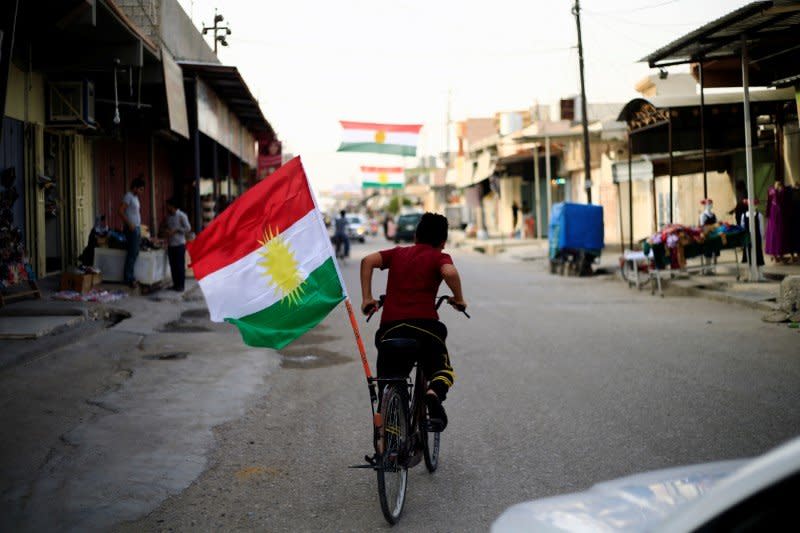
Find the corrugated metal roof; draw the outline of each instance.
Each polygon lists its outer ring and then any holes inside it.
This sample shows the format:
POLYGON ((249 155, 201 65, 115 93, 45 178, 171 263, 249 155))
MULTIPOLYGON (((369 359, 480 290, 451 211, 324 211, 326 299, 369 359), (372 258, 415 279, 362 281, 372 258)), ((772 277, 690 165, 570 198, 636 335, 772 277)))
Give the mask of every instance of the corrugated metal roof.
POLYGON ((774 0, 753 2, 706 24, 641 59, 652 67, 659 67, 684 63, 704 62, 740 56, 742 48, 742 36, 746 37, 753 64, 759 63, 756 72, 761 71, 769 78, 768 83, 797 74, 799 69, 797 36, 800 31, 800 0, 774 0))

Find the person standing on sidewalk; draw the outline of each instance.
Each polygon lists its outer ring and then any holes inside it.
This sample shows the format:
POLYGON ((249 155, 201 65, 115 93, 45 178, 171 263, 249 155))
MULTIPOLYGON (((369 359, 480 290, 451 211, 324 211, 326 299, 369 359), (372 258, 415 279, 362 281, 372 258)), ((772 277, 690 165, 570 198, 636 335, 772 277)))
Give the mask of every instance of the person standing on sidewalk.
POLYGON ((138 177, 131 182, 130 189, 124 196, 118 210, 124 225, 124 234, 126 238, 126 243, 127 251, 124 266, 124 281, 132 288, 138 287, 138 283, 135 279, 134 274, 134 266, 139 254, 141 235, 141 225, 140 202, 139 198, 144 192, 145 185, 144 180, 140 177, 138 177))
POLYGON ((175 198, 171 198, 166 202, 168 214, 167 221, 168 251, 168 255, 173 282, 172 290, 180 292, 184 291, 185 281, 185 263, 186 237, 192 229, 187 216, 180 208, 179 204, 175 198))

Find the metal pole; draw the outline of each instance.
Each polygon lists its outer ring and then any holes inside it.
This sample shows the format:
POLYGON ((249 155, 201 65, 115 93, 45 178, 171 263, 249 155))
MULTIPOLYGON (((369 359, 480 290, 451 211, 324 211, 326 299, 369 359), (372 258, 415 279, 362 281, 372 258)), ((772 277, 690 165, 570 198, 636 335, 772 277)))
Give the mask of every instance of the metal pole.
POLYGON ((657 201, 656 186, 655 177, 651 172, 651 187, 652 207, 653 217, 652 215, 653 229, 653 233, 658 232, 658 220, 657 201))
POLYGON ((198 109, 198 77, 195 75, 194 86, 194 136, 194 170, 195 192, 195 222, 194 226, 197 232, 202 231, 202 209, 200 185, 201 185, 200 156, 200 139, 198 109))
POLYGON ((151 134, 149 138, 148 151, 148 162, 150 178, 150 193, 151 215, 151 233, 154 237, 158 235, 159 225, 159 220, 157 216, 156 193, 157 181, 156 183, 155 164, 155 158, 154 154, 155 148, 155 136, 151 134))
POLYGON ((741 40, 742 44, 741 55, 743 91, 746 166, 747 182, 749 230, 750 238, 750 282, 758 281, 756 234, 754 181, 751 126, 749 83, 749 61, 746 36, 742 35, 741 40))
POLYGON ((534 207, 536 227, 536 235, 537 239, 542 239, 541 194, 539 160, 539 153, 538 144, 536 144, 533 149, 534 171, 534 195, 535 202, 534 207))
POLYGON ((578 39, 579 67, 581 91, 582 127, 583 133, 584 167, 585 186, 587 197, 587 203, 591 204, 592 200, 591 185, 592 187, 591 172, 591 159, 588 127, 587 104, 584 74, 584 65, 580 16, 580 11, 579 0, 575 0, 575 4, 572 11, 576 19, 578 39))
POLYGON ((212 164, 213 168, 212 172, 213 186, 212 188, 213 192, 212 194, 214 203, 214 208, 212 211, 212 219, 216 217, 219 213, 215 212, 219 202, 220 189, 219 182, 219 171, 218 148, 218 142, 212 139, 212 164))
POLYGON ((700 103, 700 137, 702 153, 703 188, 703 197, 704 199, 708 198, 707 173, 707 152, 705 138, 705 109, 704 86, 704 74, 703 61, 701 57, 699 64, 700 103))
POLYGON ((669 199, 670 203, 669 208, 669 218, 670 224, 674 224, 673 213, 673 132, 671 116, 671 109, 667 109, 668 115, 668 138, 669 160, 669 199))
POLYGON ((551 151, 549 135, 545 134, 545 138, 546 176, 547 183, 546 184, 547 218, 548 228, 549 226, 550 216, 552 205, 552 173, 551 156, 550 151, 551 151))
POLYGON ((624 240, 623 217, 622 219, 623 212, 622 207, 622 203, 621 180, 617 179, 618 206, 618 211, 619 223, 618 223, 620 234, 620 247, 624 250, 624 240))
POLYGON ((231 193, 232 171, 231 158, 231 154, 230 150, 227 150, 227 180, 226 178, 227 184, 227 202, 230 203, 231 201, 231 193))
POLYGON ((239 169, 237 193, 237 197, 242 195, 244 191, 243 190, 243 172, 244 172, 242 160, 240 156, 239 161, 239 169))
POLYGON ((633 190, 632 167, 632 139, 629 133, 628 140, 628 162, 629 204, 629 249, 633 250, 633 190))

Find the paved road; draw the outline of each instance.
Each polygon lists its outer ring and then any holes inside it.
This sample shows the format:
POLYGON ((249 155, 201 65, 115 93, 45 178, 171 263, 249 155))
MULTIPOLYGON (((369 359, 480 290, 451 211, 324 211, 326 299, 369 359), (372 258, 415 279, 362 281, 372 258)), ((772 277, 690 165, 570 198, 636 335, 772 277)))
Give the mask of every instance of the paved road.
MULTIPOLYGON (((599 481, 649 469, 758 454, 797 434, 800 427, 800 366, 797 331, 761 322, 758 312, 706 300, 680 297, 659 299, 630 290, 615 280, 560 278, 545 273, 542 264, 505 262, 483 256, 454 252, 471 304, 472 321, 446 309, 442 315, 450 330, 449 344, 458 379, 447 405, 451 423, 444 435, 440 470, 431 476, 422 467, 411 470, 406 510, 398 531, 484 531, 506 506, 519 501, 583 489, 599 481)), ((185 492, 172 497, 143 520, 121 526, 120 531, 157 530, 369 531, 387 529, 378 504, 374 473, 346 468, 371 451, 370 409, 361 369, 343 308, 336 311, 320 326, 284 351, 283 368, 268 378, 268 389, 240 418, 216 428, 217 445, 206 470, 185 492)), ((357 288, 357 256, 344 267, 348 287, 357 288)), ((383 243, 378 242, 352 248, 356 256, 383 243)), ((371 340, 375 324, 364 326, 364 337, 371 340)))

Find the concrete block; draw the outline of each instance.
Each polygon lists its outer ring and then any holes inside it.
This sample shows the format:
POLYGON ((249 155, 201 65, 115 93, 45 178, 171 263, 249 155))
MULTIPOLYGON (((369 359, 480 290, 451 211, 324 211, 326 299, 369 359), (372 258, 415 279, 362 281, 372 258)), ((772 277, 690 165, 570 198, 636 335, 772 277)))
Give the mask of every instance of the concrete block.
POLYGON ((792 313, 793 312, 800 311, 800 275, 791 275, 784 278, 781 283, 780 294, 778 302, 781 310, 792 313))

